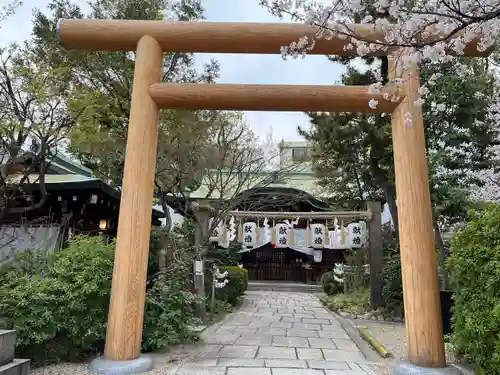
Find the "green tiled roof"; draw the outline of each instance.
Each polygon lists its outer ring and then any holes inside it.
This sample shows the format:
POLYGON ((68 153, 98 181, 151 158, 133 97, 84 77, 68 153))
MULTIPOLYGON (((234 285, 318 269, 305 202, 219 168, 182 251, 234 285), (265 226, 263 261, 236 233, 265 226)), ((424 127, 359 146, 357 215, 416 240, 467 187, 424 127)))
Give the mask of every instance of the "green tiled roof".
MULTIPOLYGON (((299 171, 295 171, 285 174, 278 182, 264 185, 266 187, 289 188, 298 189, 310 194, 315 197, 319 198, 326 197, 324 190, 319 187, 316 183, 316 179, 313 174, 310 168, 302 169, 299 171)), ((256 174, 256 179, 249 178, 248 186, 244 187, 235 182, 233 190, 230 188, 229 184, 221 183, 224 188, 224 197, 221 197, 220 191, 216 190, 208 197, 208 190, 211 185, 209 177, 205 177, 199 189, 190 193, 190 197, 201 199, 205 198, 220 199, 222 198, 229 199, 235 195, 245 190, 257 187, 259 179, 256 174)), ((236 179, 233 172, 233 174, 228 174, 228 179, 236 179)), ((271 171, 267 173, 259 173, 259 175, 271 175, 271 171)), ((220 174, 220 170, 216 172, 220 174)))

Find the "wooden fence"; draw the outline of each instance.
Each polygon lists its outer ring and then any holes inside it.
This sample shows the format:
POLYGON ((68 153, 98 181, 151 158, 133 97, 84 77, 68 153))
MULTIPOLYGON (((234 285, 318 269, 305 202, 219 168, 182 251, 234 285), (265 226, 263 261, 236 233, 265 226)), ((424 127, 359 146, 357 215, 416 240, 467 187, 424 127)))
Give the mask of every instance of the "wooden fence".
POLYGON ((315 283, 320 280, 321 276, 324 272, 329 271, 327 267, 313 267, 310 269, 306 269, 300 264, 296 264, 292 263, 288 264, 284 263, 262 263, 260 264, 244 264, 244 267, 248 270, 249 276, 249 280, 262 281, 283 281, 307 283, 315 283))

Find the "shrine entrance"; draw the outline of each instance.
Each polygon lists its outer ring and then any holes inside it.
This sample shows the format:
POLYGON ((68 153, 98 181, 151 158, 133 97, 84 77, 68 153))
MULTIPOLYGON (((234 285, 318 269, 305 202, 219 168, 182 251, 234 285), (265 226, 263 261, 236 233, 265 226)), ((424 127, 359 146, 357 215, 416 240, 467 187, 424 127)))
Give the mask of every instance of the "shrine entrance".
MULTIPOLYGON (((227 248, 236 242, 241 248, 242 265, 249 271, 249 281, 282 281, 309 284, 318 284, 324 273, 333 269, 336 263, 344 263, 346 250, 357 249, 370 255, 370 266, 374 271, 372 305, 379 306, 381 299, 381 287, 378 278, 382 261, 382 246, 379 234, 381 230, 380 203, 373 202, 367 206, 365 210, 351 211, 335 211, 324 201, 316 198, 308 192, 292 187, 293 182, 289 182, 288 186, 281 184, 272 184, 265 187, 256 187, 245 191, 234 197, 233 210, 225 213, 223 218, 211 217, 208 221, 208 229, 211 233, 210 241, 220 247, 227 248)), ((362 209, 364 204, 352 204, 353 208, 362 209)), ((200 204, 209 205, 210 202, 201 201, 200 204)))
MULTIPOLYGON (((322 112, 378 112, 391 114, 392 133, 402 266, 409 363, 424 367, 446 367, 433 226, 422 110, 418 105, 420 81, 418 66, 399 69, 396 63, 399 55, 395 48, 377 52, 389 56, 389 78, 403 83, 398 87, 388 86, 375 93, 366 86, 202 84, 196 83, 162 83, 165 52, 279 54, 282 48, 305 38, 315 42, 314 48, 307 53, 321 55, 356 55, 350 39, 334 33, 328 38, 317 38, 324 30, 304 24, 177 22, 125 20, 64 19, 59 21, 57 28, 58 38, 67 49, 84 49, 96 51, 136 51, 136 56, 119 221, 104 358, 113 361, 130 361, 140 357, 144 310, 148 252, 151 227, 151 213, 158 134, 159 109, 232 110, 322 112), (394 94, 398 101, 387 100, 394 94), (367 106, 375 101, 376 106, 367 106)), ((385 38, 367 25, 349 25, 349 29, 373 42, 385 38)), ((487 56, 492 50, 479 52, 477 38, 463 48, 464 56, 487 56)), ((422 37, 434 38, 434 34, 425 32, 422 37)), ((371 269, 371 277, 379 277, 379 273, 371 269)))
POLYGON ((290 281, 304 283, 308 282, 306 267, 312 260, 307 258, 309 256, 289 248, 275 248, 269 243, 259 248, 242 253, 242 261, 243 265, 248 271, 249 280, 254 281, 290 281))
POLYGON ((323 252, 323 259, 321 263, 314 262, 313 256, 304 253, 291 248, 276 248, 270 243, 259 248, 242 253, 242 265, 248 270, 249 280, 254 281, 281 281, 294 282, 308 284, 315 284, 319 283, 323 274, 333 268, 335 263, 344 262, 344 257, 342 251, 335 251, 323 252))

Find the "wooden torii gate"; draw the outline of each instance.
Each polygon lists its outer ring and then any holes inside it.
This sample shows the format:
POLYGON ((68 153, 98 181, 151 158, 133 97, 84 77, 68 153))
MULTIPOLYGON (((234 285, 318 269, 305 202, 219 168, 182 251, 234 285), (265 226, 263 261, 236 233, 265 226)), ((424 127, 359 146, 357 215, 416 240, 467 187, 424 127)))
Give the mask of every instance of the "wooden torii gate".
MULTIPOLYGON (((408 339, 408 359, 411 364, 426 367, 445 367, 445 359, 439 294, 423 123, 421 108, 413 104, 418 97, 419 77, 417 67, 405 72, 403 78, 407 79, 399 104, 385 100, 382 94, 370 95, 368 87, 349 86, 200 84, 183 84, 161 83, 164 54, 172 52, 215 53, 279 54, 281 46, 288 45, 302 37, 314 38, 317 30, 302 24, 264 23, 173 22, 130 20, 95 20, 65 19, 58 22, 59 39, 66 48, 96 51, 136 51, 136 57, 116 252, 104 358, 113 361, 124 361, 139 358, 144 314, 147 259, 151 225, 151 212, 157 143, 158 114, 160 109, 193 109, 269 111, 384 112, 391 114, 403 280, 406 328, 408 339), (405 115, 409 111, 412 115, 412 126, 405 125, 405 115), (378 101, 377 109, 371 109, 367 104, 372 98, 378 101)), ((354 55, 353 49, 343 49, 350 43, 347 39, 318 40, 311 54, 328 55, 354 55)), ((373 33, 369 26, 353 25, 352 30, 372 40, 384 38, 373 33)), ((464 51, 465 56, 484 56, 488 54, 477 52, 476 43, 470 43, 464 51)))

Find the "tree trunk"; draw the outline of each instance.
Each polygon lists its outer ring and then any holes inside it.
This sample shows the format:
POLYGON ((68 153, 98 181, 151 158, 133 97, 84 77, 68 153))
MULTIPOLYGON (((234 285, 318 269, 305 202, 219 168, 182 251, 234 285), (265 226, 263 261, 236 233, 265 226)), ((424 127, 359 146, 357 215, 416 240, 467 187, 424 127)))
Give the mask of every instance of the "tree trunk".
POLYGON ((449 277, 448 273, 446 269, 446 251, 444 242, 441 235, 438 223, 438 219, 439 215, 434 209, 433 211, 433 223, 435 235, 435 245, 439 250, 439 258, 438 262, 440 271, 441 269, 443 279, 442 280, 442 286, 445 290, 449 290, 449 277))
POLYGON ((396 192, 395 188, 394 183, 387 178, 384 172, 379 165, 379 159, 374 157, 370 157, 370 165, 373 175, 375 182, 379 185, 383 192, 385 198, 388 205, 391 216, 394 226, 396 238, 399 238, 398 213, 396 201, 396 192))
POLYGON ((166 200, 165 196, 162 192, 160 195, 160 203, 164 212, 165 223, 165 227, 163 228, 164 236, 163 236, 160 250, 158 252, 158 262, 160 272, 163 276, 167 268, 167 257, 168 249, 170 246, 170 233, 172 226, 172 221, 169 207, 166 200))

